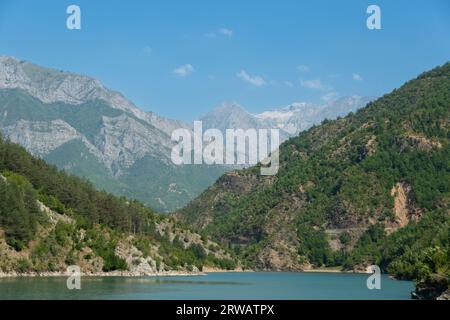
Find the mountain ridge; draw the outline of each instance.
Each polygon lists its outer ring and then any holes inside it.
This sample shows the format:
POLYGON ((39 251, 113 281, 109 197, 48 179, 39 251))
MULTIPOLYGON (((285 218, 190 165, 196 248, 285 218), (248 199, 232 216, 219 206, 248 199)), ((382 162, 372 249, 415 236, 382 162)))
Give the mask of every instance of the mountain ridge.
POLYGON ((369 264, 375 264, 398 278, 413 279, 424 279, 431 273, 449 273, 448 244, 450 207, 450 171, 449 123, 450 115, 450 63, 446 63, 407 82, 402 86, 372 102, 355 113, 333 121, 326 120, 280 145, 280 169, 276 176, 266 177, 259 175, 259 166, 225 174, 221 178, 187 206, 177 212, 176 217, 196 230, 228 244, 247 265, 260 270, 302 270, 323 266, 340 266, 352 270, 364 270, 369 264), (428 264, 436 259, 440 260, 434 266, 428 264), (433 225, 431 221, 440 221, 433 225))
POLYGON ((187 126, 181 122, 161 117, 152 112, 143 111, 122 95, 120 92, 108 89, 98 80, 89 76, 81 75, 75 73, 39 66, 27 61, 21 61, 13 57, 5 56, 0 56, 0 89, 8 88, 10 89, 19 88, 24 90, 32 96, 37 98, 45 103, 64 102, 68 104, 77 105, 85 103, 89 101, 98 99, 106 101, 113 107, 123 111, 131 113, 138 118, 154 125, 159 122, 167 126, 166 130, 162 130, 167 134, 170 134, 175 128, 187 126))
MULTIPOLYGON (((14 142, 20 143, 32 153, 69 172, 89 179, 98 187, 116 194, 138 199, 160 211, 167 212, 180 208, 209 186, 223 173, 232 170, 233 166, 186 165, 176 166, 171 162, 171 150, 174 144, 171 138, 172 130, 183 128, 192 131, 192 125, 160 117, 156 113, 143 111, 117 91, 108 90, 100 81, 90 77, 40 66, 10 57, 0 56, 0 131, 14 142)), ((331 110, 328 115, 322 110, 328 109, 311 105, 309 112, 314 115, 314 119, 302 119, 306 113, 297 111, 288 126, 294 128, 289 132, 277 121, 263 121, 235 103, 223 103, 201 118, 204 128, 232 129, 265 128, 280 127, 282 141, 326 117, 332 117, 340 115, 331 110)), ((358 106, 349 106, 349 112, 362 105, 366 102, 362 98, 358 106)), ((327 108, 333 110, 332 104, 327 108)))
POLYGON ((139 199, 161 211, 169 211, 182 205, 214 181, 226 169, 215 167, 201 167, 175 166, 171 161, 171 149, 173 145, 171 134, 174 129, 183 128, 190 130, 190 126, 178 121, 173 121, 139 109, 122 95, 103 86, 98 80, 88 77, 38 66, 12 58, 2 56, 0 60, 0 123, 2 132, 15 142, 20 143, 33 153, 73 173, 89 178, 101 188, 119 194, 139 199), (198 183, 193 183, 188 180, 193 173, 199 177, 198 183), (67 158, 66 153, 73 154, 77 150, 76 158, 67 158), (94 172, 93 167, 102 169, 94 172))

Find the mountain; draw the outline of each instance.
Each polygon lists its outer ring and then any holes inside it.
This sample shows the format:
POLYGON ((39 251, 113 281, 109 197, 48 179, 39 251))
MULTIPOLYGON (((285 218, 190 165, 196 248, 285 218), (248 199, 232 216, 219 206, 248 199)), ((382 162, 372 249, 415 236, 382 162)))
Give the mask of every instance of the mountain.
POLYGON ((103 86, 100 81, 87 76, 80 75, 39 66, 26 61, 19 61, 12 57, 0 56, 0 89, 21 89, 46 104, 58 102, 62 102, 71 105, 81 105, 87 102, 97 100, 102 100, 111 107, 133 115, 138 119, 142 120, 150 124, 169 135, 174 129, 187 126, 179 121, 175 121, 160 117, 154 113, 142 111, 118 92, 112 91, 103 86))
POLYGON ((172 218, 158 214, 138 202, 116 197, 105 192, 99 192, 89 183, 82 179, 57 170, 40 159, 33 157, 19 145, 5 141, 0 136, 0 273, 56 272, 63 273, 69 265, 78 265, 82 272, 99 274, 112 271, 125 271, 129 274, 138 275, 160 273, 170 271, 199 271, 205 266, 220 268, 234 268, 236 263, 230 254, 221 248, 218 244, 206 239, 175 222, 172 218))
MULTIPOLYGON (((152 112, 144 112, 121 94, 107 88, 99 81, 91 77, 43 67, 10 57, 0 56, 0 132, 12 141, 20 144, 33 154, 69 172, 90 179, 98 188, 142 201, 159 211, 167 212, 180 208, 199 194, 225 172, 232 170, 233 166, 186 165, 177 166, 172 163, 170 156, 172 147, 171 134, 173 130, 180 128, 191 130, 191 125, 161 117, 152 112)), ((224 131, 229 128, 281 128, 281 139, 285 140, 325 118, 333 118, 363 106, 367 98, 353 98, 352 103, 330 104, 319 106, 308 104, 294 104, 286 109, 254 115, 249 113, 235 103, 223 103, 202 118, 204 129, 217 128, 224 131)))
POLYGON ((236 103, 223 103, 211 111, 200 119, 203 123, 204 129, 217 128, 223 131, 230 128, 236 129, 238 128, 246 130, 251 128, 260 129, 265 129, 276 128, 280 129, 280 136, 283 141, 298 134, 314 125, 320 124, 325 119, 335 119, 356 111, 375 99, 374 97, 349 96, 340 98, 326 103, 320 104, 301 102, 294 103, 286 107, 275 109, 257 114, 252 114, 247 111, 236 103))
POLYGON ((160 211, 169 211, 179 207, 186 203, 215 181, 227 169, 222 167, 208 166, 175 166, 172 162, 170 156, 172 146, 171 135, 172 131, 178 128, 190 129, 189 125, 161 117, 151 112, 145 112, 141 110, 119 93, 106 88, 97 80, 89 77, 43 67, 9 57, 0 56, 0 131, 9 139, 22 145, 33 154, 69 172, 89 179, 99 188, 140 200, 160 211))
POLYGON ((203 122, 204 130, 212 128, 218 129, 223 132, 227 129, 241 129, 246 130, 252 128, 258 129, 261 125, 261 124, 253 115, 249 113, 236 103, 223 103, 215 108, 204 116, 199 119, 203 122))
POLYGON ((330 120, 345 116, 349 113, 356 111, 375 99, 375 97, 347 96, 321 104, 317 104, 302 102, 294 103, 284 108, 268 111, 254 115, 267 126, 279 128, 284 132, 286 136, 292 137, 297 135, 301 132, 310 128, 311 126, 319 124, 326 119, 330 120))
MULTIPOLYGON (((198 231, 232 247, 237 255, 251 267, 261 270, 303 270, 315 267, 338 266, 348 269, 361 270, 374 263, 398 278, 423 279, 434 273, 450 274, 450 169, 450 62, 421 75, 388 94, 372 102, 355 113, 332 121, 326 120, 282 144, 280 148, 280 168, 276 176, 261 176, 258 166, 225 174, 212 186, 175 215, 181 221, 192 226, 198 231)), ((295 105, 292 109, 309 108, 303 105, 295 105)))

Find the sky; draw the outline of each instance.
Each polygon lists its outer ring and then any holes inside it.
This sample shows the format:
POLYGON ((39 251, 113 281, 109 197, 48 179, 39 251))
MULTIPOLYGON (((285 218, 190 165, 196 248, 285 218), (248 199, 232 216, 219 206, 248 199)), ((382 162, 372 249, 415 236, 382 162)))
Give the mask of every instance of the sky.
POLYGON ((90 0, 47 0, 39 1, 17 0, 0 0, 0 55, 8 55, 45 66, 87 75, 101 80, 107 87, 119 91, 141 108, 170 118, 191 121, 199 117, 224 101, 235 102, 254 113, 288 105, 294 102, 306 101, 318 103, 349 95, 381 96, 424 71, 450 61, 450 0, 347 1, 253 0, 240 1, 182 0, 146 1, 90 0), (381 10, 381 30, 369 30, 366 25, 367 6, 377 4, 381 10), (70 30, 66 27, 67 7, 73 4, 81 8, 81 30, 70 30))

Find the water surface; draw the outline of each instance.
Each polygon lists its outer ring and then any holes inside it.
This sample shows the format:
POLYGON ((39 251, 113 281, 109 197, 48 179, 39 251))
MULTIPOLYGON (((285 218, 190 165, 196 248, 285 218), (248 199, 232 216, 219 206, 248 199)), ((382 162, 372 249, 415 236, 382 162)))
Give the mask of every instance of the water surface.
POLYGON ((393 280, 385 275, 381 276, 381 290, 369 290, 366 285, 366 281, 369 275, 363 274, 331 273, 300 273, 278 272, 250 272, 246 273, 212 273, 202 276, 143 277, 81 277, 81 290, 68 290, 66 284, 66 278, 62 277, 34 278, 8 278, 0 279, 0 299, 144 299, 148 300, 155 299, 288 299, 410 299, 410 293, 413 289, 413 282, 393 280))

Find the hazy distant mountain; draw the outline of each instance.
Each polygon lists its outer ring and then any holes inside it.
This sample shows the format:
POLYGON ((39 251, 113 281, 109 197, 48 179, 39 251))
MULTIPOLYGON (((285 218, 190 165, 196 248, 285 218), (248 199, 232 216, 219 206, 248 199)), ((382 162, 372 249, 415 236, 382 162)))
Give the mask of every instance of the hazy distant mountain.
POLYGON ((347 96, 322 104, 317 104, 302 102, 294 103, 284 108, 272 110, 255 115, 260 121, 264 122, 267 126, 280 128, 288 136, 294 136, 303 131, 310 128, 311 126, 320 124, 325 119, 335 119, 338 117, 342 117, 363 107, 369 102, 375 100, 375 97, 347 96))
POLYGON ((242 129, 257 128, 261 127, 262 123, 253 115, 249 113, 239 105, 236 103, 229 103, 225 102, 215 108, 200 119, 203 123, 203 129, 215 128, 225 132, 226 129, 242 129))
POLYGON ((268 128, 279 128, 282 140, 292 137, 314 125, 320 124, 325 119, 335 119, 346 115, 363 107, 369 102, 375 99, 374 97, 348 96, 322 104, 318 104, 303 102, 297 102, 283 108, 275 109, 258 114, 252 114, 248 112, 236 103, 223 103, 201 118, 204 129, 213 128, 217 128, 223 131, 227 129, 246 129, 253 128, 257 129, 268 128))

